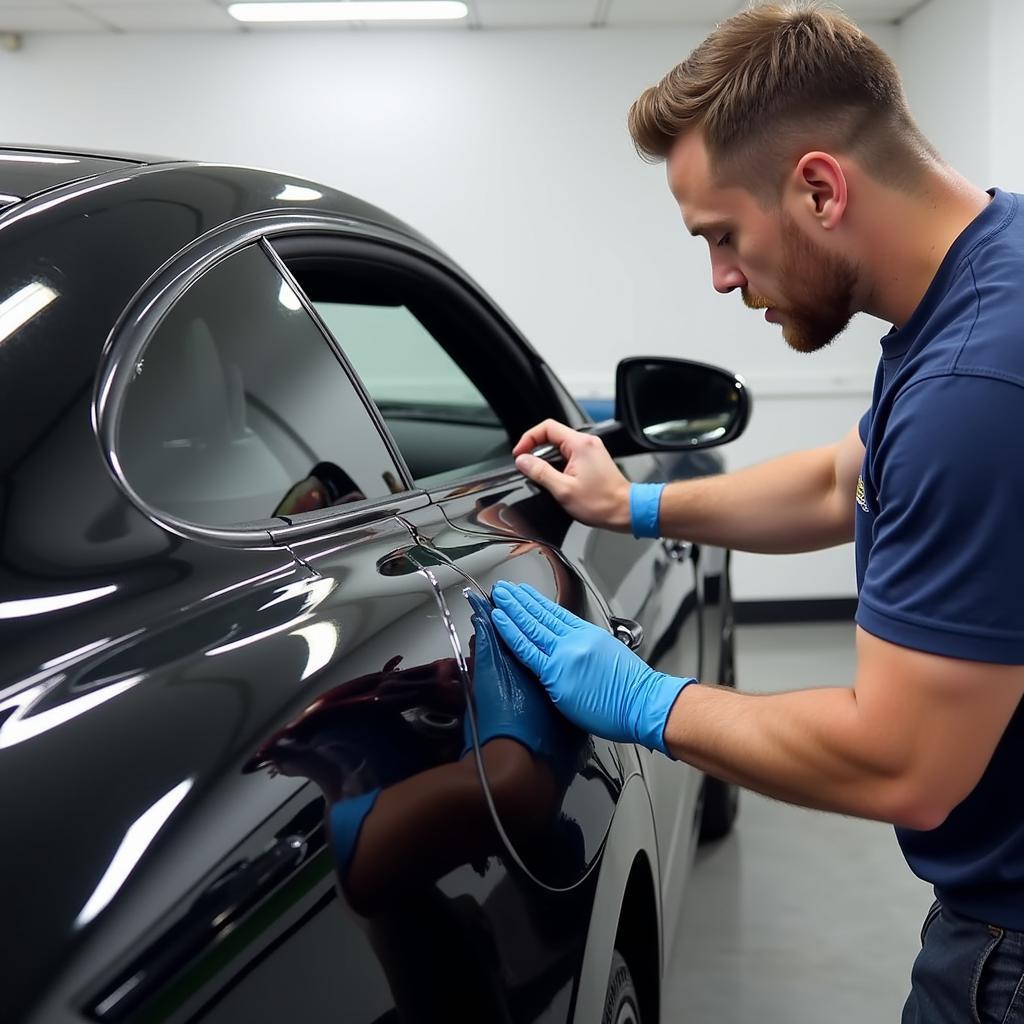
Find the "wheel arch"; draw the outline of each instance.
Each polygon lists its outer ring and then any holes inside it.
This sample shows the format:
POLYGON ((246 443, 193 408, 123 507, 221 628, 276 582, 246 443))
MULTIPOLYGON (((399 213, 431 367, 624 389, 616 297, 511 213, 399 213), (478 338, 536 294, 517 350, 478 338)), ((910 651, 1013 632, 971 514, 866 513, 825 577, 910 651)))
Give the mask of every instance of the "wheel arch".
POLYGON ((629 965, 640 1004, 641 1021, 659 1022, 661 977, 660 964, 661 944, 659 940, 658 911, 652 867, 645 852, 641 850, 635 856, 625 891, 614 945, 629 965))
POLYGON ((621 940, 629 949, 618 948, 629 963, 640 998, 645 1021, 658 1022, 663 944, 660 892, 660 875, 652 807, 642 776, 638 773, 631 776, 622 790, 607 838, 597 878, 573 1017, 574 1024, 588 1024, 601 1019, 613 952, 621 940))

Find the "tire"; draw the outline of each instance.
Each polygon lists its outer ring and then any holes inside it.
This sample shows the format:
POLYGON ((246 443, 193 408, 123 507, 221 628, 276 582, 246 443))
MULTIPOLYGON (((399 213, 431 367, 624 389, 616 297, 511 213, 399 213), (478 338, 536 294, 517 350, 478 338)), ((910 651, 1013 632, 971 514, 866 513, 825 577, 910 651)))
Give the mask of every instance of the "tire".
POLYGON ((602 1024, 641 1024, 641 1020, 638 996, 628 964, 618 950, 614 949, 604 1011, 602 1017, 602 1024))
MULTIPOLYGON (((698 842, 709 842, 723 838, 732 831, 738 812, 739 786, 709 776, 704 781, 703 804, 698 842)), ((734 621, 727 564, 724 578, 722 643, 720 653, 719 684, 735 687, 735 662, 734 621)))
POLYGON ((708 776, 704 785, 704 799, 699 837, 701 843, 713 841, 723 838, 732 831, 738 812, 739 792, 737 786, 708 776))

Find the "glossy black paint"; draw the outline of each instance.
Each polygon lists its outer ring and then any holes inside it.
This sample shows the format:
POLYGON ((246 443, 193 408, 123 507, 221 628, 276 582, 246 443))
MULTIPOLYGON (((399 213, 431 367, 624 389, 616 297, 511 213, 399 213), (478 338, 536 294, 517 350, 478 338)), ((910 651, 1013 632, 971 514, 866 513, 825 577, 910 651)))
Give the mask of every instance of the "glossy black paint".
POLYGON ((0 151, 0 195, 24 199, 56 187, 96 176, 105 172, 131 169, 141 163, 137 159, 125 157, 86 156, 68 152, 22 148, 2 147, 0 151))
MULTIPOLYGON (((33 284, 54 293, 44 310, 0 341, 0 812, 4 819, 1 1019, 50 1024, 87 1020, 232 1022, 243 1019, 566 1021, 573 1017, 610 825, 630 780, 642 779, 659 828, 656 860, 676 856, 677 817, 698 807, 699 775, 631 747, 588 739, 559 787, 521 745, 502 737, 482 744, 466 723, 474 701, 473 631, 463 587, 485 594, 496 578, 526 579, 602 625, 611 613, 635 618, 646 626, 645 654, 668 672, 714 674, 722 607, 706 597, 725 570, 721 552, 679 552, 574 525, 552 501, 507 469, 353 521, 281 516, 242 548, 171 533, 131 501, 114 479, 98 437, 94 391, 109 335, 161 268, 207 234, 264 213, 315 210, 368 236, 402 240, 490 310, 497 343, 528 364, 538 405, 576 423, 580 416, 531 348, 445 256, 384 212, 312 182, 247 169, 201 164, 150 165, 84 156, 75 168, 41 162, 19 190, 42 194, 0 212, 0 302, 33 284), (339 825, 356 798, 377 792, 346 861, 339 825), (314 202, 285 200, 290 185, 319 193, 314 202), (89 178, 48 179, 47 167, 89 178)), ((665 477, 668 457, 643 455, 622 462, 634 479, 665 477)), ((676 475, 717 471, 713 457, 696 455, 671 466, 676 475)))

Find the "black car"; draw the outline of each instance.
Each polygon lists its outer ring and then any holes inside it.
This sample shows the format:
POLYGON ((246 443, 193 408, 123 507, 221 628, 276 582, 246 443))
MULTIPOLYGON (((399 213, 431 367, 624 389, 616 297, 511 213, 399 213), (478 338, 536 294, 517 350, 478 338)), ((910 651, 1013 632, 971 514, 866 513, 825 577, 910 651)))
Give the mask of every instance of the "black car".
POLYGON ((381 210, 315 183, 264 171, 212 164, 10 147, 0 150, 0 788, 3 808, 0 1018, 5 1022, 576 1022, 659 1020, 659 989, 695 836, 727 832, 735 812, 735 791, 659 754, 575 732, 494 637, 487 612, 490 587, 500 578, 527 583, 609 630, 662 670, 732 682, 732 624, 727 551, 592 530, 574 522, 514 469, 509 449, 522 430, 549 416, 600 434, 633 480, 720 472, 713 447, 742 431, 750 405, 740 379, 687 361, 632 359, 619 366, 616 419, 594 424, 491 300, 441 251, 381 210))

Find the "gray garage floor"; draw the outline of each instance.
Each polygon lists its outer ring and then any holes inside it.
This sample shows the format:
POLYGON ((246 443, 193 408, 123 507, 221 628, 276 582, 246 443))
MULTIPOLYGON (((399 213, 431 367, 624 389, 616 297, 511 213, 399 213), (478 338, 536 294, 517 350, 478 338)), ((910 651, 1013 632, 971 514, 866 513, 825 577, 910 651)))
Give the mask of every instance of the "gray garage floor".
MULTIPOLYGON (((717 844, 699 850, 671 954, 675 967, 667 985, 664 1020, 688 1024, 884 1024, 899 1021, 922 920, 931 900, 929 887, 909 873, 889 826, 793 808, 744 792, 736 833, 717 844)), ((854 626, 829 624, 739 627, 737 672, 740 688, 764 692, 828 684, 847 685, 853 678, 854 626)))

